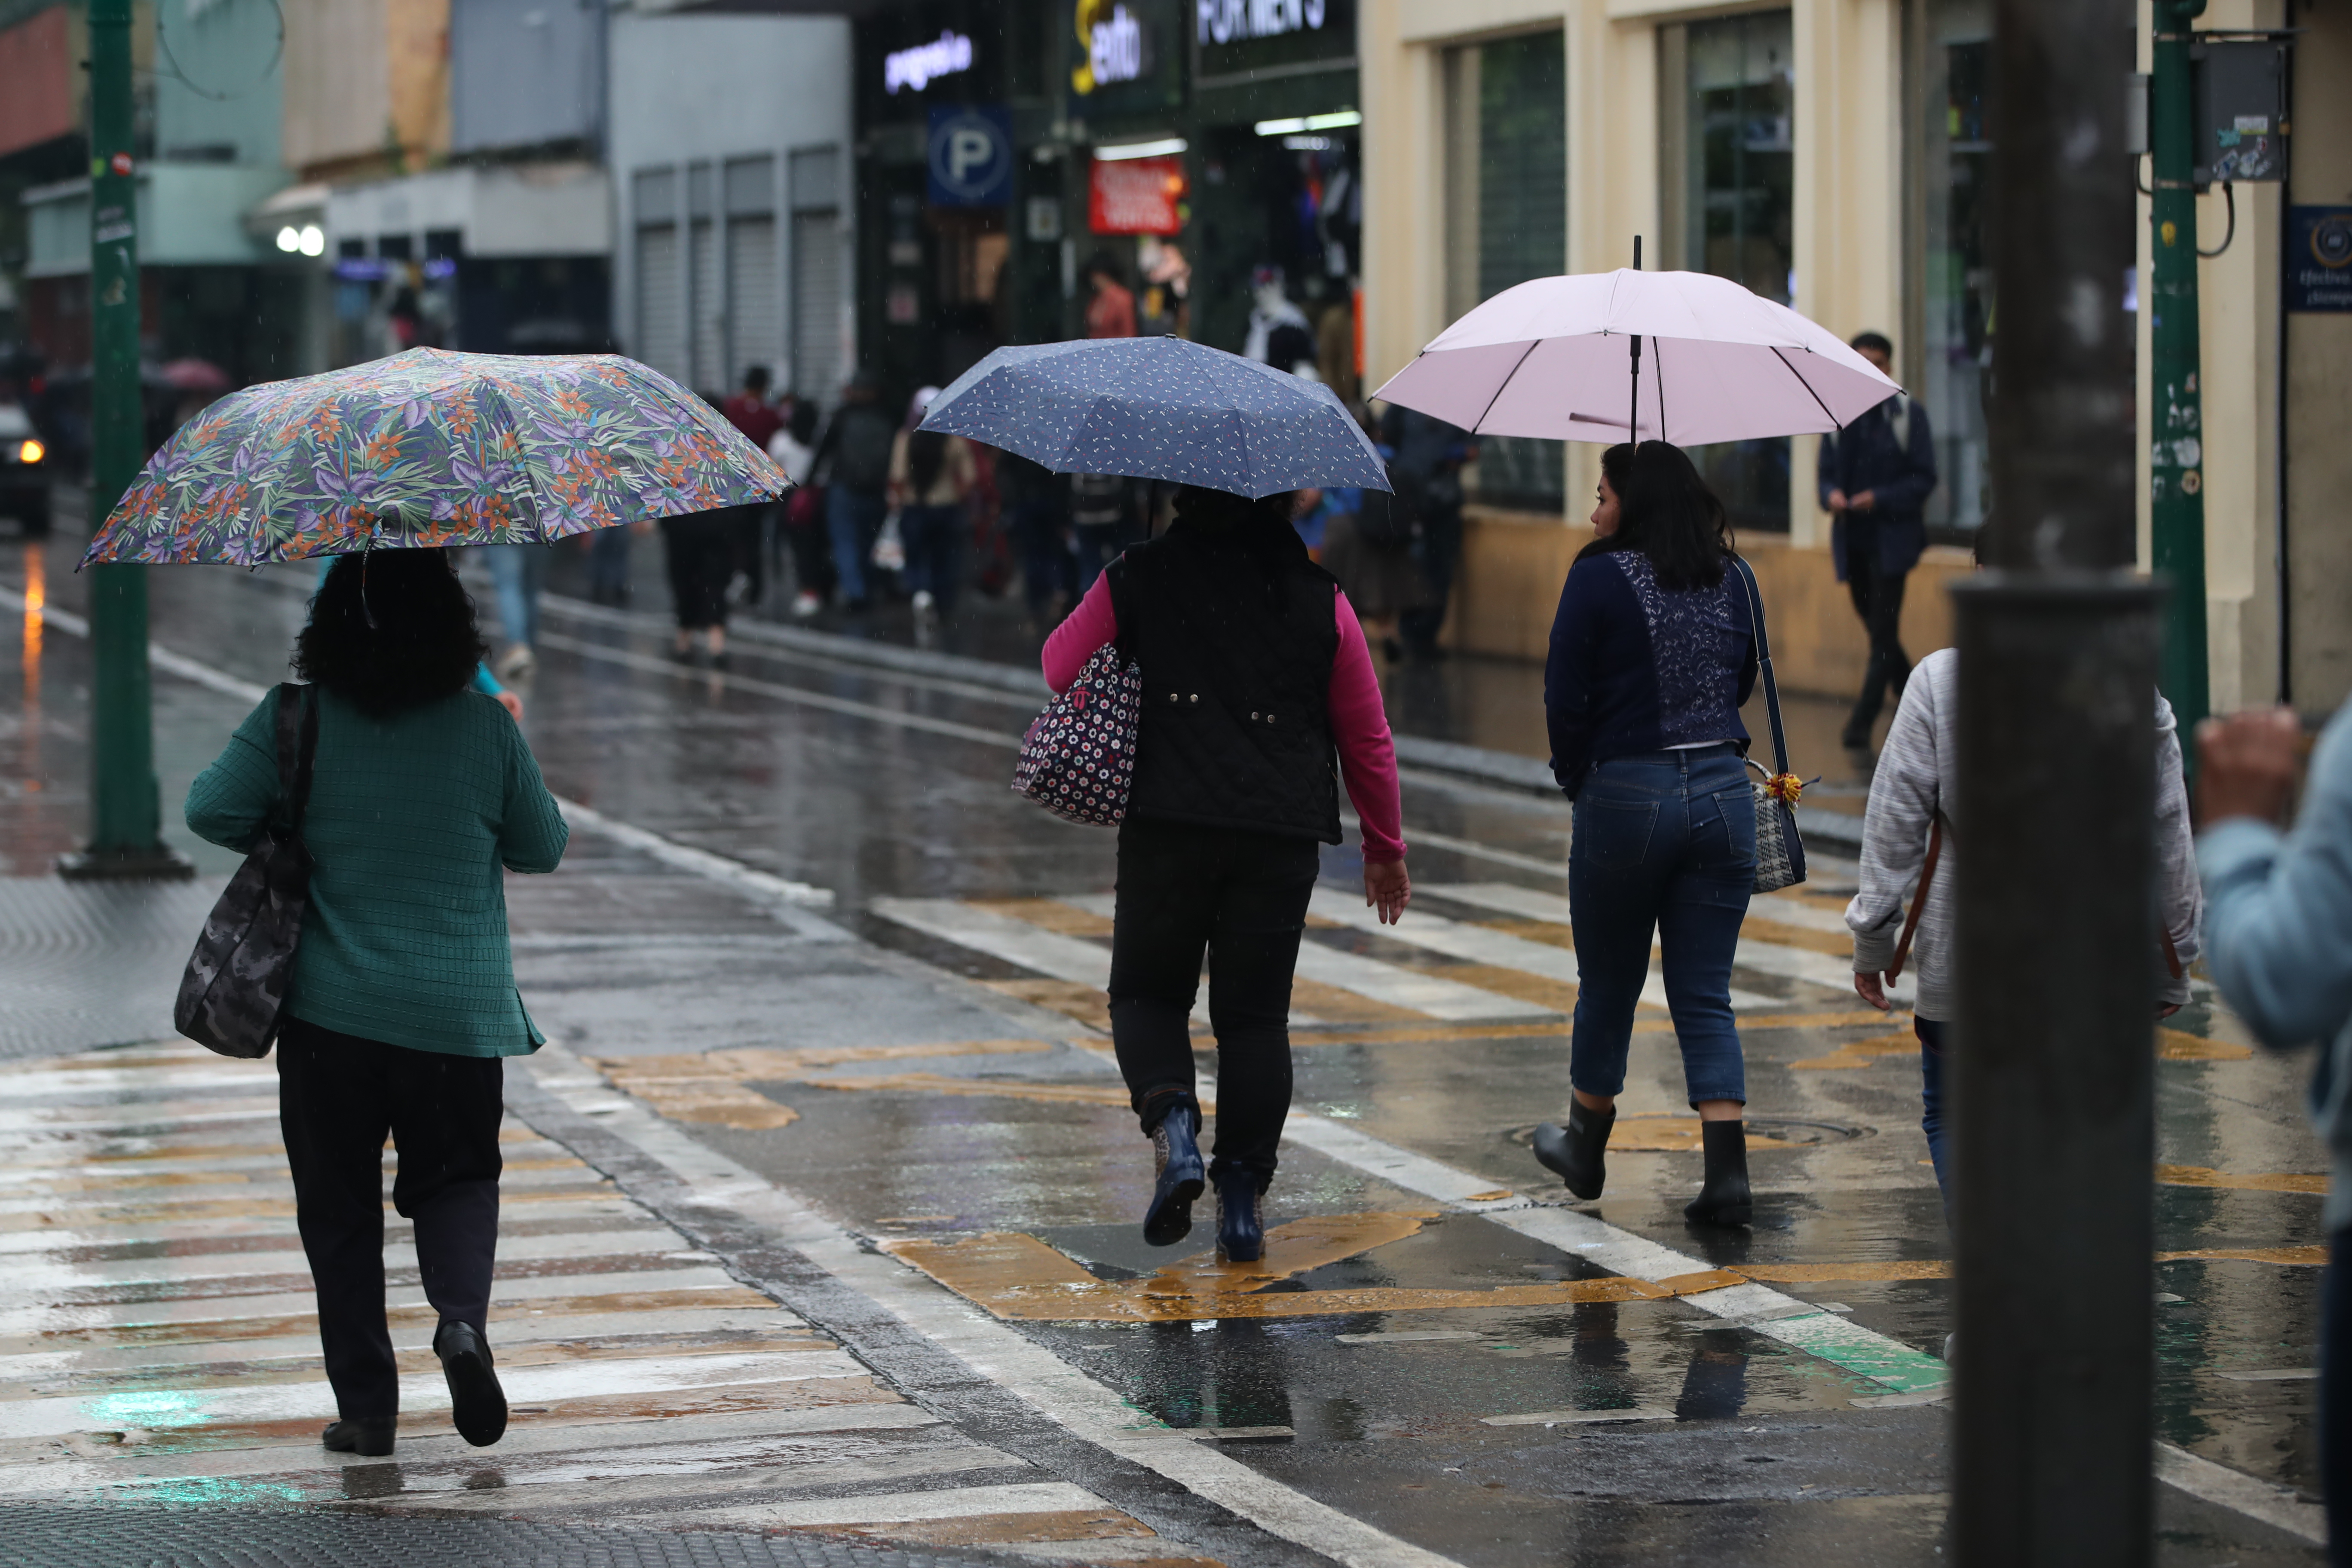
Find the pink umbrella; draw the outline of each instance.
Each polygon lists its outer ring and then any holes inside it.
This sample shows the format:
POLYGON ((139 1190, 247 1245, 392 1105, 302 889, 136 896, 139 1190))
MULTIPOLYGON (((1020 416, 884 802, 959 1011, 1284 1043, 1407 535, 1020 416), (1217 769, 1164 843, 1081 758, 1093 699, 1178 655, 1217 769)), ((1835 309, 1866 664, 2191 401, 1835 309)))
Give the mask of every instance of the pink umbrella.
POLYGON ((198 392, 226 392, 232 389, 234 383, 226 372, 209 362, 193 358, 184 358, 163 364, 160 373, 163 381, 176 389, 198 392))
POLYGON ((1530 279, 1490 299, 1456 321, 1373 395, 1425 413, 1475 433, 1614 444, 1627 439, 1629 402, 1637 436, 1690 446, 1837 429, 1901 390, 1833 334, 1785 306, 1764 300, 1732 280, 1705 273, 1620 271, 1530 279))

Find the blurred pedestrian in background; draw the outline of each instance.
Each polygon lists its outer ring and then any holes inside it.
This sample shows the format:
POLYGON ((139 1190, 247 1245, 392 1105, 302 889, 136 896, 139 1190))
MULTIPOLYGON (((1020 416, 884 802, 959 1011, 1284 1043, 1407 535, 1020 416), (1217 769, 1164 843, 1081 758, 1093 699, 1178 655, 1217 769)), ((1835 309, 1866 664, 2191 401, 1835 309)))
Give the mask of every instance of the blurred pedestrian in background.
POLYGON ((477 546, 484 552, 491 572, 499 611, 501 633, 507 643, 492 667, 502 679, 510 680, 528 676, 535 668, 539 607, 551 546, 535 543, 510 543, 477 546))
MULTIPOLYGON (((392 1452, 398 1409, 398 1371, 385 1317, 382 1157, 388 1135, 398 1150, 393 1206, 412 1224, 422 1287, 438 1319, 432 1346, 446 1373, 458 1433, 477 1447, 498 1441, 508 1416, 486 1335, 499 1215, 503 1057, 530 1053, 543 1041, 514 988, 501 869, 548 873, 561 861, 568 830, 514 721, 499 705, 467 689, 483 649, 470 601, 441 550, 379 550, 339 559, 317 595, 294 654, 297 671, 315 685, 318 738, 302 838, 313 862, 309 903, 277 1040, 282 1133, 296 1191, 298 1226, 316 1286, 319 1331, 340 1417, 323 1435, 328 1449, 374 1456, 392 1452)), ((193 783, 184 811, 189 828, 208 841, 243 851, 280 811, 273 689, 241 724, 222 755, 193 783)))
POLYGON ((870 601, 870 555, 886 513, 890 461, 898 428, 878 404, 879 386, 862 372, 846 385, 843 400, 816 450, 813 475, 826 486, 826 523, 834 566, 845 607, 853 612, 866 611, 870 601))
MULTIPOLYGON (((737 554, 734 568, 742 579, 738 602, 758 605, 765 600, 769 552, 768 539, 773 529, 774 506, 769 502, 736 508, 737 554)), ((784 415, 769 401, 770 372, 765 365, 752 364, 745 370, 740 389, 720 404, 722 413, 755 447, 764 451, 784 424, 784 415)))
POLYGON ((1046 642, 1042 663, 1049 685, 1066 690, 1092 655, 1113 640, 1140 666, 1144 692, 1133 781, 1120 837, 1108 1008, 1117 1056, 1144 1133, 1154 1140, 1157 1178, 1143 1232, 1149 1245, 1172 1246, 1190 1233, 1192 1203, 1210 1182, 1219 1196, 1218 1256, 1232 1262, 1257 1260, 1264 1244, 1260 1202, 1272 1178, 1293 1087, 1287 1026, 1293 973, 1323 843, 1340 842, 1335 755, 1361 825, 1366 900, 1391 923, 1410 901, 1392 744, 1377 682, 1353 611, 1329 577, 1310 563, 1291 525, 1290 494, 1257 500, 1189 486, 1178 491, 1173 524, 1158 539, 1126 551, 1046 642), (1203 1173, 1190 1018, 1207 952, 1218 1076, 1215 1163, 1203 1173))
POLYGON ((672 656, 681 661, 724 668, 729 661, 725 645, 729 584, 737 568, 743 509, 731 507, 662 518, 666 561, 676 622, 672 656))
POLYGON ((1009 450, 996 453, 996 470, 1008 521, 1019 556, 1024 595, 1033 625, 1040 636, 1052 628, 1076 598, 1076 563, 1068 533, 1068 515, 1065 488, 1060 479, 1041 465, 1009 450))
POLYGON ((1066 509, 1076 561, 1077 592, 1082 595, 1089 590, 1109 561, 1149 535, 1146 517, 1149 486, 1129 478, 1108 475, 1075 474, 1068 476, 1066 509))
POLYGON ((1252 270, 1251 284, 1253 304, 1242 352, 1243 355, 1289 372, 1293 365, 1275 359, 1275 331, 1283 327, 1296 328, 1307 336, 1307 359, 1315 358, 1310 325, 1304 312, 1287 297, 1286 275, 1282 267, 1263 263, 1252 270))
MULTIPOLYGON (((1832 514, 1832 559, 1869 637, 1870 653, 1863 687, 1841 738, 1848 751, 1868 751, 1874 726, 1890 688, 1899 700, 1911 671, 1899 637, 1906 576, 1916 564, 1926 546, 1924 506, 1937 483, 1934 445, 1926 410, 1900 392, 1822 440, 1816 468, 1821 506, 1832 514)), ((1850 345, 1883 374, 1891 374, 1892 343, 1878 332, 1864 332, 1850 345)))
POLYGON ((834 584, 824 519, 824 489, 813 482, 818 416, 814 403, 795 399, 787 420, 769 439, 767 451, 796 486, 780 503, 780 531, 793 557, 795 588, 793 614, 803 618, 817 613, 834 584))
POLYGON ((916 429, 940 388, 929 386, 920 389, 910 402, 904 425, 895 437, 890 459, 888 500, 899 511, 899 526, 907 558, 906 580, 919 622, 953 613, 962 564, 967 501, 972 497, 978 478, 972 447, 962 437, 916 429))
POLYGON ((1622 1089, 1635 1007, 1647 983, 1654 932, 1690 1102, 1701 1118, 1706 1177, 1701 1192, 1684 1210, 1691 1223, 1744 1226, 1753 1208, 1744 1146, 1744 1060, 1729 1000, 1729 973, 1756 873, 1755 806, 1743 760, 1748 736, 1738 715, 1759 669, 1748 584, 1736 558, 1726 512, 1681 447, 1654 440, 1603 452, 1591 542, 1580 552, 1563 586, 1546 668, 1545 698, 1555 778, 1573 804, 1569 879, 1580 976, 1571 1037, 1570 1121, 1536 1129, 1534 1153, 1580 1199, 1597 1199, 1603 1190, 1605 1148, 1622 1089))
POLYGON ((2323 1215, 2330 1252, 2321 1289, 2319 1440, 2331 1564, 2352 1566, 2352 1283, 2346 1271, 2352 1267, 2352 703, 2329 721, 2313 751, 2301 808, 2291 830, 2283 834, 2305 738, 2293 712, 2281 709, 2208 721, 2199 729, 2200 833, 2196 849, 2206 898, 2205 931, 2208 971, 2223 998, 2262 1043, 2277 1050, 2318 1044, 2309 1109, 2333 1164, 2323 1215))
POLYGON ((1136 303, 1132 291, 1125 286, 1119 266, 1107 251, 1097 251, 1087 264, 1087 280, 1091 293, 1084 317, 1088 339, 1137 336, 1136 303))
MULTIPOLYGON (((1317 559, 1339 582, 1361 619, 1365 636, 1391 662, 1402 658, 1404 649, 1399 636, 1403 614, 1421 604, 1423 589, 1414 553, 1414 516, 1402 493, 1382 494, 1377 490, 1360 493, 1355 511, 1333 511, 1324 518, 1317 559)), ((1395 477, 1391 448, 1381 442, 1381 456, 1390 461, 1391 483, 1402 487, 1395 477)))
POLYGON ((1383 415, 1381 442, 1394 452, 1389 468, 1398 503, 1412 519, 1412 546, 1419 582, 1413 603, 1399 613, 1399 633, 1406 651, 1418 658, 1433 659, 1442 656, 1437 642, 1448 608, 1462 551, 1464 492, 1459 474, 1476 451, 1467 432, 1417 410, 1391 404, 1383 415))
MULTIPOLYGON (((1950 980, 1956 868, 1949 858, 1957 834, 1958 655, 1948 647, 1929 654, 1916 668, 1900 701, 1872 778, 1865 816, 1859 889, 1846 909, 1845 921, 1854 934, 1854 989, 1870 1005, 1887 1012, 1899 945, 1907 937, 1916 942, 1905 954, 1917 978, 1913 1029, 1921 1046, 1923 1129, 1948 1222, 1951 1210, 1943 1087, 1948 1031, 1957 1000, 1950 980), (1916 884, 1908 917, 1903 895, 1916 884)), ((2199 955, 2201 906, 2177 725, 2169 705, 2159 692, 2155 697, 2158 942, 2148 952, 2155 1016, 2168 1016, 2190 1000, 2187 967, 2199 955)))

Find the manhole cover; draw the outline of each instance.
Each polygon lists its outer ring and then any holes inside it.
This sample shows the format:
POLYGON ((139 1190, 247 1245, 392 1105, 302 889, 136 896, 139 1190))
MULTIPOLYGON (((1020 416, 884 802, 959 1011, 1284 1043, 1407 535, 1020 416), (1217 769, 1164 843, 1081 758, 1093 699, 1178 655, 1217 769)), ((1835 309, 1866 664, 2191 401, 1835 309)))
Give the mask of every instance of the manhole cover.
MULTIPOLYGON (((1619 1116, 1607 1144, 1611 1152, 1697 1152, 1701 1147, 1700 1121, 1693 1114, 1659 1113, 1619 1116)), ((1769 1117, 1746 1120, 1747 1142, 1749 1149, 1774 1149, 1835 1143, 1873 1135, 1874 1129, 1852 1125, 1769 1117)), ((1533 1126, 1513 1129, 1508 1137, 1522 1147, 1531 1144, 1533 1126)))

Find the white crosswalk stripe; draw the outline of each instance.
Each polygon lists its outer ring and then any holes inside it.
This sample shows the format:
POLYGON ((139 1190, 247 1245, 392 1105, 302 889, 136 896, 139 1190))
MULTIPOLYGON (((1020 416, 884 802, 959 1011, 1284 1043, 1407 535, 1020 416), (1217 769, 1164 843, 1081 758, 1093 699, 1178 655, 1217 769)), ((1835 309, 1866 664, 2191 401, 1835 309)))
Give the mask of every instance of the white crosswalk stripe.
MULTIPOLYGON (((1819 985, 1835 992, 1851 994, 1853 975, 1850 960, 1742 935, 1735 953, 1735 967, 1819 985)), ((1566 927, 1571 922, 1568 899, 1505 883, 1432 885, 1421 890, 1433 896, 1477 908, 1566 927)), ((1804 929, 1844 937, 1850 934, 1840 916, 1783 895, 1763 895, 1750 900, 1749 915, 1804 929)), ((1733 989, 1734 1007, 1778 1006, 1778 1002, 1733 989)), ((1907 975, 1889 989, 1889 994, 1906 1004, 1916 994, 1913 979, 1907 975)), ((1654 970, 1643 999, 1664 1004, 1663 978, 1654 970)))
POLYGON ((839 1343, 731 1275, 561 1147, 511 1121, 505 1131, 504 1225, 489 1328, 514 1424, 495 1448, 472 1450, 447 1429, 449 1394, 429 1348, 436 1319, 417 1285, 412 1226, 387 1215, 388 1321, 400 1369, 402 1431, 393 1461, 326 1454, 317 1434, 338 1412, 323 1373, 308 1265, 296 1233, 269 1063, 231 1063, 178 1042, 0 1069, 0 1499, 164 1500, 207 1483, 293 1502, 342 1503, 355 1469, 374 1467, 371 1506, 567 1520, 614 1509, 667 1524, 833 1528, 927 1542, 950 1519, 1022 1555, 1074 1563, 1184 1554, 1084 1489, 1042 1479, 1033 1464, 968 1438, 908 1402, 839 1343))
MULTIPOLYGON (((1340 988, 1369 999, 1420 1012, 1434 1018, 1457 1022, 1516 1020, 1555 1016, 1550 1010, 1456 982, 1309 942, 1301 942, 1296 973, 1303 979, 1340 988)), ((1115 895, 1086 895, 1062 900, 1086 911, 1108 917, 1115 911, 1115 895)))

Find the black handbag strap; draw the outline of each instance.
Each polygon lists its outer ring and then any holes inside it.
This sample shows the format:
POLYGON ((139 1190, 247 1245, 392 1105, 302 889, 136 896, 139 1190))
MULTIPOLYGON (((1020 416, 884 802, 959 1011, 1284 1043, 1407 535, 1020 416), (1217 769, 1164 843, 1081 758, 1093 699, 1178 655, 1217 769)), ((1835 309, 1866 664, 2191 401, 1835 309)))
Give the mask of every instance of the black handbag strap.
POLYGON ((276 747, 281 797, 285 805, 289 834, 299 838, 311 784, 318 724, 318 707, 315 686, 287 683, 279 686, 276 721, 276 747))
POLYGON ((1744 584, 1751 610, 1751 627, 1759 655, 1760 674, 1765 691, 1773 749, 1775 774, 1790 772, 1783 722, 1769 643, 1769 637, 1758 586, 1749 565, 1735 553, 1729 559, 1744 584))

